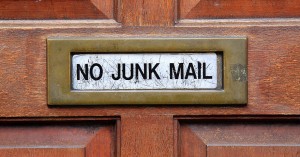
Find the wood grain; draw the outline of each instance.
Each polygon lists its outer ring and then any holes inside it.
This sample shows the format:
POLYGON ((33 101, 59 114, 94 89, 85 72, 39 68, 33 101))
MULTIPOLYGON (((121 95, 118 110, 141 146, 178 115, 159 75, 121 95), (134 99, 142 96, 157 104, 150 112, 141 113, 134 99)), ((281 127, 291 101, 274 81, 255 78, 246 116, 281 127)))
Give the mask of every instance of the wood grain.
POLYGON ((99 130, 89 142, 86 146, 85 149, 85 153, 86 157, 97 157, 101 156, 106 157, 115 157, 116 145, 117 144, 115 138, 117 138, 116 132, 113 131, 116 131, 112 125, 111 128, 107 128, 99 130))
POLYGON ((152 0, 122 0, 121 7, 120 12, 121 10, 121 23, 126 26, 172 26, 174 23, 174 13, 173 0, 166 0, 162 1, 152 0))
POLYGON ((299 1, 245 0, 228 1, 212 0, 178 0, 176 5, 174 0, 159 1, 155 0, 24 0, 2 0, 0 4, 0 58, 0 155, 6 157, 19 156, 46 156, 78 157, 83 156, 149 157, 198 156, 239 156, 246 151, 245 155, 254 156, 299 156, 299 150, 300 80, 300 38, 299 1), (46 39, 53 36, 70 37, 98 37, 102 38, 139 37, 211 37, 246 36, 248 40, 248 104, 244 106, 233 106, 229 104, 224 106, 190 105, 133 106, 129 105, 109 106, 68 106, 51 107, 47 106, 47 94, 46 39), (246 20, 236 19, 212 20, 211 18, 260 18, 263 17, 280 17, 284 19, 252 19, 246 20), (107 120, 118 116, 121 120, 113 124, 102 121, 96 121, 99 117, 107 120), (180 21, 174 27, 174 19, 179 17, 180 21), (184 19, 202 19, 209 18, 209 20, 181 20, 184 19), (299 119, 295 122, 290 122, 289 118, 299 119), (239 119, 241 121, 223 121, 230 118, 230 120, 239 119), (177 121, 174 117, 186 119, 177 121), (288 19, 283 17, 297 17, 292 19, 288 19), (252 117, 252 121, 246 118, 246 116, 252 117), (122 23, 117 24, 114 19, 122 23), (206 119, 215 119, 210 122, 206 119), (67 119, 67 123, 61 123, 67 119))
POLYGON ((246 157, 262 156, 271 157, 282 157, 284 156, 295 157, 299 156, 300 148, 300 140, 299 136, 300 132, 299 120, 294 122, 273 120, 250 121, 246 119, 237 122, 237 119, 223 121, 225 119, 211 120, 206 122, 200 118, 197 122, 181 122, 180 129, 180 139, 179 143, 180 157, 199 157, 203 156, 212 157, 237 157, 241 156, 246 157))
POLYGON ((90 0, 90 4, 91 3, 100 11, 108 18, 110 19, 114 18, 114 11, 115 13, 114 5, 117 5, 117 1, 115 0, 90 0))
POLYGON ((75 28, 58 28, 52 25, 48 25, 37 26, 33 28, 29 27, 23 29, 19 23, 17 28, 12 24, 3 28, 0 26, 0 95, 0 116, 5 117, 51 117, 63 116, 67 117, 72 116, 120 116, 128 114, 145 114, 196 115, 300 115, 300 82, 300 69, 299 65, 300 55, 300 46, 299 21, 295 20, 289 21, 285 19, 280 21, 276 20, 273 24, 272 20, 261 23, 254 20, 243 23, 243 21, 228 21, 223 23, 215 22, 214 25, 219 27, 211 27, 204 22, 195 27, 177 27, 173 28, 151 27, 101 28, 87 28, 88 24, 75 28), (50 36, 90 36, 115 37, 189 37, 212 36, 246 36, 248 39, 248 104, 245 106, 216 106, 214 107, 205 105, 199 106, 184 105, 172 106, 167 106, 163 105, 155 107, 145 106, 97 106, 55 107, 49 108, 46 103, 47 88, 46 83, 46 38, 50 36))
POLYGON ((202 140, 193 132, 192 133, 191 129, 188 127, 183 126, 178 128, 179 130, 178 132, 180 133, 179 142, 177 150, 181 152, 178 153, 180 154, 179 157, 206 157, 207 155, 207 144, 202 140))
POLYGON ((0 19, 112 19, 114 15, 114 9, 113 11, 114 5, 114 0, 1 0, 0 7, 0 19))
POLYGON ((114 129, 114 125, 106 122, 103 125, 95 123, 88 121, 75 122, 69 121, 67 123, 57 122, 40 122, 36 121, 35 123, 23 122, 15 122, 12 124, 2 124, 0 127, 0 151, 1 157, 13 157, 11 156, 31 157, 36 156, 51 157, 55 156, 62 157, 93 157, 97 156, 110 157, 114 155, 116 144, 114 140, 116 134, 114 129))
POLYGON ((1 157, 55 157, 85 157, 84 149, 74 148, 4 148, 0 148, 0 151, 1 157))
POLYGON ((279 1, 269 0, 236 0, 232 1, 228 0, 178 0, 178 19, 201 19, 205 18, 209 19, 218 18, 264 18, 279 17, 283 18, 292 17, 300 17, 300 1, 296 0, 283 0, 279 1))
POLYGON ((207 157, 241 157, 239 156, 248 157, 255 157, 259 156, 268 157, 298 157, 300 152, 300 150, 299 146, 221 146, 223 147, 217 146, 213 146, 215 147, 209 147, 208 149, 209 155, 208 153, 207 157))
POLYGON ((121 124, 121 156, 140 157, 147 157, 151 156, 160 157, 173 157, 173 127, 172 129, 173 123, 173 117, 166 115, 146 115, 148 116, 142 115, 132 115, 128 114, 128 115, 122 117, 121 124))

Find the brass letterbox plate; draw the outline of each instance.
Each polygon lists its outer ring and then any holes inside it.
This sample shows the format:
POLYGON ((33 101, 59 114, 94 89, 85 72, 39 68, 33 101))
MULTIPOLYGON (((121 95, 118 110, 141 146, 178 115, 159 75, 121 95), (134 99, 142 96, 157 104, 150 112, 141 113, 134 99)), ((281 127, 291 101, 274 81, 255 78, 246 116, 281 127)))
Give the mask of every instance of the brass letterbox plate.
POLYGON ((230 105, 235 104, 247 104, 247 39, 243 37, 217 38, 67 38, 53 37, 47 39, 47 57, 48 105, 111 105, 115 104, 122 105, 160 105, 167 104, 171 105, 180 104, 226 104, 230 105))

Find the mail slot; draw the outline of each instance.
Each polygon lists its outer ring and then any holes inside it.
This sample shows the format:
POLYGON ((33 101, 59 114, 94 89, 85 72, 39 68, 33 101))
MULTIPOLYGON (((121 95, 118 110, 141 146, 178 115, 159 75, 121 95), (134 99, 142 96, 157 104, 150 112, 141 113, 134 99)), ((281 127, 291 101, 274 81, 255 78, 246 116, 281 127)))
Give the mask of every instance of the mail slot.
POLYGON ((116 104, 123 105, 162 105, 167 104, 171 105, 206 104, 247 104, 247 39, 243 37, 227 38, 68 38, 54 37, 47 39, 48 89, 48 105, 112 105, 116 104))

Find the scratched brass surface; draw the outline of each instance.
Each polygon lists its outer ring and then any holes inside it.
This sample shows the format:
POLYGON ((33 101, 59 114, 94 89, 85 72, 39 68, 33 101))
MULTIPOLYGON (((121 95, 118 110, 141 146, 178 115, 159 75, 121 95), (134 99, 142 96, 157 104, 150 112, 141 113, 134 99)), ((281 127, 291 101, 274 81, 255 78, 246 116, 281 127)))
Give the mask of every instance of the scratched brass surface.
POLYGON ((116 104, 121 105, 172 105, 197 104, 201 105, 212 104, 247 104, 247 40, 245 37, 215 38, 62 38, 56 37, 47 39, 47 60, 48 94, 48 105, 112 105, 116 104), (76 91, 71 89, 71 53, 98 53, 165 53, 176 52, 180 53, 203 52, 222 52, 223 64, 223 88, 214 90, 126 90, 104 91, 76 91))

